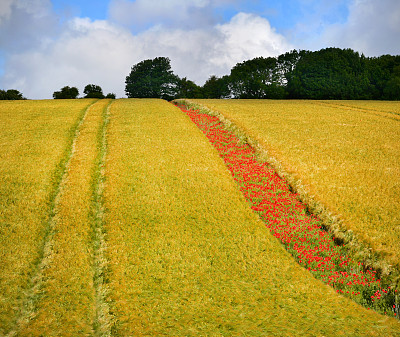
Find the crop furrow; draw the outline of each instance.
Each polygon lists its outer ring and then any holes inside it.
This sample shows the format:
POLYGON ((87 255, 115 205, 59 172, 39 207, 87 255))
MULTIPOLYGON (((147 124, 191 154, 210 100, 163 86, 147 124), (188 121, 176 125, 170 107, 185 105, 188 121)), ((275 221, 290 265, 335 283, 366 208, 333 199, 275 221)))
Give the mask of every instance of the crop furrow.
POLYGON ((107 248, 103 224, 104 220, 104 208, 103 193, 105 181, 105 167, 107 152, 107 126, 109 122, 109 118, 111 101, 103 111, 103 123, 98 134, 98 146, 99 150, 95 170, 93 177, 93 187, 94 231, 93 235, 94 239, 94 284, 96 295, 96 311, 94 323, 95 336, 111 336, 112 318, 110 314, 110 306, 107 299, 109 292, 105 277, 108 263, 105 253, 107 248))
POLYGON ((48 263, 49 255, 52 249, 54 232, 55 228, 55 223, 54 219, 57 211, 57 206, 64 182, 68 174, 68 168, 75 151, 77 139, 79 135, 81 127, 91 106, 96 103, 93 103, 83 110, 77 122, 72 128, 70 132, 71 136, 64 155, 62 159, 57 166, 53 180, 53 184, 54 188, 49 197, 50 211, 46 228, 43 237, 42 248, 36 261, 32 275, 27 288, 24 292, 23 297, 25 298, 19 315, 14 323, 15 328, 8 333, 8 336, 15 336, 17 332, 21 327, 25 326, 34 315, 35 311, 35 307, 41 292, 43 285, 43 271, 48 263))
POLYGON ((102 113, 108 101, 98 101, 86 109, 85 113, 77 126, 71 148, 70 155, 66 163, 64 173, 58 186, 51 214, 43 251, 43 257, 38 265, 37 271, 32 281, 32 286, 25 302, 23 313, 18 321, 17 328, 14 333, 20 336, 30 336, 54 334, 76 335, 93 333, 94 302, 95 292, 93 283, 92 260, 93 251, 92 224, 92 179, 97 151, 97 136, 103 119, 102 113))

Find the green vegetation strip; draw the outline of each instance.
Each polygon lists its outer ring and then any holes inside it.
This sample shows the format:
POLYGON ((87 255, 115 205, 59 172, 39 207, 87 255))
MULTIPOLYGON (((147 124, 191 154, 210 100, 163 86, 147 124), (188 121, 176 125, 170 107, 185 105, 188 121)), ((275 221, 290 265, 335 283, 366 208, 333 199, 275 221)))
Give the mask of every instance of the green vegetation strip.
POLYGON ((94 273, 95 301, 95 311, 94 330, 96 336, 111 336, 112 317, 110 313, 110 306, 108 300, 108 289, 105 278, 105 274, 108 267, 108 262, 105 255, 106 245, 104 226, 104 204, 103 195, 105 180, 105 166, 107 151, 107 128, 109 121, 109 114, 110 106, 113 101, 111 101, 103 110, 102 125, 98 132, 97 141, 99 150, 94 168, 94 173, 92 176, 92 205, 94 229, 93 227, 94 249, 93 253, 94 257, 94 273))
POLYGON ((399 283, 398 272, 400 265, 400 178, 400 146, 398 113, 400 106, 399 102, 317 101, 234 100, 191 100, 221 115, 236 126, 253 146, 259 146, 259 153, 266 153, 265 159, 272 163, 278 170, 302 196, 313 212, 323 218, 327 226, 332 230, 339 241, 350 242, 349 247, 359 259, 383 275, 391 277, 394 284, 399 283))
POLYGON ((164 335, 169 336, 251 336, 296 335, 300 336, 335 335, 340 331, 347 336, 370 336, 381 335, 394 336, 400 332, 399 322, 363 308, 337 294, 329 287, 313 278, 309 272, 297 264, 249 207, 216 151, 191 121, 177 108, 161 100, 118 100, 110 108, 110 121, 108 129, 104 198, 104 228, 107 244, 106 256, 109 264, 106 275, 113 317, 112 334, 116 336, 164 335))
POLYGON ((65 168, 66 163, 70 155, 72 144, 79 122, 83 117, 86 109, 94 100, 65 100, 61 101, 17 101, 0 103, 0 120, 1 124, 0 133, 0 335, 4 335, 14 327, 16 319, 21 316, 21 309, 26 298, 25 294, 32 286, 31 282, 43 254, 44 241, 48 231, 49 217, 54 205, 55 199, 65 168))

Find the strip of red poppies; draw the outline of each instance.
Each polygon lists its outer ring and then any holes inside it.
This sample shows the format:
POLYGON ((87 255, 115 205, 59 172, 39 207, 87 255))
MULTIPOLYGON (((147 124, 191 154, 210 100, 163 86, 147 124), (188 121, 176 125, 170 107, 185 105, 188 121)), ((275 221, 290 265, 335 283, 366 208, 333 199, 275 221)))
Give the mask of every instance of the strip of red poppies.
POLYGON ((353 261, 346 253, 343 247, 337 246, 328 232, 323 230, 320 220, 307 212, 305 205, 300 202, 298 195, 292 192, 287 182, 280 178, 269 164, 258 161, 254 150, 248 145, 242 143, 236 135, 226 129, 217 117, 202 113, 197 110, 186 110, 185 107, 180 107, 203 132, 218 151, 250 205, 253 211, 257 212, 275 237, 279 239, 290 253, 297 259, 298 263, 306 268, 318 278, 335 288, 338 293, 343 293, 362 305, 393 316, 399 316, 398 291, 382 285, 380 279, 376 277, 376 272, 364 267, 363 263, 353 261))

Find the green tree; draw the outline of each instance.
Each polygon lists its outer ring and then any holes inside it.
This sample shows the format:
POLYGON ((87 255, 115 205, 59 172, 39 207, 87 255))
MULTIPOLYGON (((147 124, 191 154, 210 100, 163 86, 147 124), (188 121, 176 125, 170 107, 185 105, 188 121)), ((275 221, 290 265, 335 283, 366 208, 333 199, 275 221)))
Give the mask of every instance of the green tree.
POLYGON ((322 99, 360 99, 367 98, 371 88, 366 69, 366 58, 358 53, 350 49, 329 48, 314 52, 305 52, 297 63, 295 68, 292 73, 288 76, 288 90, 291 98, 322 99))
POLYGON ((104 97, 110 99, 115 99, 116 98, 116 94, 114 93, 109 93, 104 97))
POLYGON ((105 97, 103 94, 102 88, 100 86, 92 84, 89 84, 85 86, 84 90, 85 98, 97 98, 101 99, 105 97))
POLYGON ((282 76, 276 58, 270 57, 267 58, 259 57, 235 65, 232 69, 229 78, 229 88, 234 98, 255 98, 259 99, 264 98, 284 98, 286 94, 285 89, 282 84, 282 76))
POLYGON ((381 56, 368 59, 367 64, 367 69, 370 82, 373 87, 371 99, 378 99, 399 100, 400 98, 399 84, 400 78, 400 56, 383 55, 381 56))
POLYGON ((204 98, 214 98, 218 99, 231 97, 230 96, 230 91, 228 86, 229 80, 229 76, 224 76, 220 78, 214 75, 213 75, 209 77, 209 78, 205 83, 202 88, 204 98))
POLYGON ((78 97, 79 93, 78 89, 75 87, 64 86, 60 91, 55 91, 53 94, 53 98, 56 99, 75 99, 78 97))
POLYGON ((125 92, 129 98, 160 98, 170 100, 177 96, 179 89, 179 78, 172 72, 170 64, 170 59, 165 57, 156 57, 158 58, 145 60, 133 66, 130 73, 126 78, 125 84, 126 82, 125 92))
POLYGON ((187 79, 185 76, 184 78, 180 79, 177 87, 178 91, 176 98, 200 98, 204 97, 202 95, 201 88, 192 81, 187 79))
POLYGON ((10 89, 6 91, 4 90, 0 90, 0 100, 24 100, 27 98, 23 97, 23 95, 22 93, 15 89, 10 89))

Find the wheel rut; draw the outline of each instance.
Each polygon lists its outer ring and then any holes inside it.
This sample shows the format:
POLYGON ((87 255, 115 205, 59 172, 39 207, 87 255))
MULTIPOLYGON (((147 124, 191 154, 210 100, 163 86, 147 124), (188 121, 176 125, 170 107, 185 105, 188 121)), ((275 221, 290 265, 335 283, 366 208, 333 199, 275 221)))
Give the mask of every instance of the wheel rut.
POLYGON ((110 336, 109 307, 105 300, 107 292, 104 283, 103 274, 107 263, 104 257, 105 241, 102 225, 102 206, 101 202, 102 186, 105 178, 103 169, 106 153, 106 135, 110 100, 98 100, 86 108, 77 124, 60 180, 55 188, 53 202, 44 239, 41 257, 36 266, 19 315, 15 323, 15 328, 6 336, 52 335, 56 334, 110 336))

